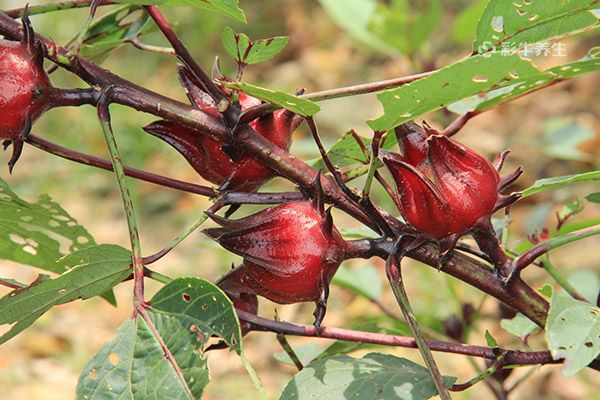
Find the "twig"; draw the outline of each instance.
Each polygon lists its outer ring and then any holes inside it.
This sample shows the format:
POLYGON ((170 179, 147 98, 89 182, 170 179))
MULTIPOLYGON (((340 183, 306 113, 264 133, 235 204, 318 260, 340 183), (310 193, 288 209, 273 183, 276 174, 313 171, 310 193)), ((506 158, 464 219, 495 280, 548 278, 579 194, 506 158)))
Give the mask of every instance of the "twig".
MULTIPOLYGON (((113 171, 113 167, 110 161, 95 156, 69 149, 41 138, 34 135, 28 135, 26 142, 42 150, 60 157, 79 163, 110 171, 113 171)), ((196 194, 213 198, 219 194, 216 191, 209 187, 199 185, 170 178, 133 168, 124 166, 124 171, 125 175, 162 186, 182 191, 196 194)))
POLYGON ((459 117, 455 120, 442 131, 441 134, 450 137, 459 132, 466 124, 470 119, 480 114, 482 111, 470 111, 465 114, 459 117))
MULTIPOLYGON (((63 1, 49 4, 33 5, 28 6, 28 15, 35 15, 55 11, 60 11, 78 8, 89 7, 94 0, 73 0, 69 1, 63 1)), ((18 18, 22 17, 25 9, 25 7, 21 7, 5 11, 6 14, 12 18, 18 18)), ((98 6, 112 5, 115 4, 113 0, 98 0, 98 6)))
POLYGON ((492 375, 500 368, 504 365, 504 358, 507 353, 500 353, 500 354, 492 365, 484 371, 479 374, 475 377, 464 383, 460 384, 454 384, 449 390, 459 392, 465 390, 482 381, 486 379, 492 375))
POLYGON ((294 350, 289 343, 286 338, 284 334, 278 333, 277 332, 276 337, 281 346, 295 366, 300 372, 304 367, 294 350))
POLYGON ((16 281, 12 279, 1 279, 0 277, 0 285, 14 289, 19 289, 27 287, 27 285, 16 281))
POLYGON ((414 336, 418 348, 423 358, 441 399, 444 400, 451 400, 451 397, 443 381, 443 378, 434 359, 423 333, 413 312, 405 289, 401 272, 401 267, 399 258, 395 251, 390 254, 386 263, 386 274, 398 303, 405 318, 414 336))
POLYGON ((220 201, 224 207, 226 205, 251 204, 278 204, 290 202, 294 202, 306 200, 306 196, 300 192, 263 193, 241 192, 226 192, 221 193, 220 201))
POLYGON ((127 41, 129 43, 135 47, 141 50, 162 54, 173 55, 177 54, 173 48, 157 46, 152 45, 142 42, 137 36, 127 41))

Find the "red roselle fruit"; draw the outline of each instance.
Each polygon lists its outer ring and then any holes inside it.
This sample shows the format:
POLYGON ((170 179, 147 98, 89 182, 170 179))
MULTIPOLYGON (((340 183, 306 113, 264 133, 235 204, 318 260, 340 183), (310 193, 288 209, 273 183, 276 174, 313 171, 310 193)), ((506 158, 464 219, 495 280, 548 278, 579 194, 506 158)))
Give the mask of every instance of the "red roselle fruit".
POLYGON ((36 39, 30 23, 27 17, 23 17, 23 40, 19 42, 0 39, 0 137, 5 148, 13 143, 13 153, 9 163, 9 168, 11 172, 21 153, 24 139, 29 134, 33 121, 41 115, 49 106, 49 93, 51 89, 49 79, 43 68, 43 56, 41 46, 36 39))
POLYGON ((210 217, 222 227, 204 230, 206 234, 214 239, 227 249, 245 258, 244 262, 221 279, 218 284, 225 292, 237 294, 241 293, 256 294, 280 304, 314 301, 317 305, 315 312, 315 325, 318 329, 325 314, 329 284, 344 256, 344 241, 332 222, 329 210, 325 212, 319 200, 283 204, 237 220, 228 220, 214 215, 210 217))
POLYGON ((518 199, 518 195, 505 196, 498 193, 521 175, 521 168, 503 178, 498 173, 508 152, 504 152, 499 156, 496 167, 469 148, 427 126, 423 127, 411 122, 396 127, 395 131, 402 153, 382 152, 382 159, 394 178, 398 193, 397 204, 401 213, 408 223, 426 238, 439 242, 442 256, 446 256, 460 237, 466 234, 472 233, 482 251, 486 252, 494 262, 499 271, 504 275, 507 259, 499 246, 491 225, 491 215, 497 210, 510 204, 518 199))
MULTIPOLYGON (((253 191, 275 175, 273 171, 259 161, 247 155, 236 153, 233 147, 195 131, 172 122, 166 121, 157 121, 143 128, 147 132, 164 140, 178 150, 195 170, 205 179, 220 186, 224 190, 253 191)), ((294 114, 287 110, 279 110, 270 114, 262 116, 250 122, 251 127, 278 147, 288 150, 291 144, 291 136, 295 127, 294 114)), ((207 113, 218 118, 223 118, 216 103, 200 86, 191 73, 184 67, 180 67, 178 71, 181 82, 192 104, 207 113)), ((259 100, 240 92, 239 101, 242 112, 260 104, 259 100)))

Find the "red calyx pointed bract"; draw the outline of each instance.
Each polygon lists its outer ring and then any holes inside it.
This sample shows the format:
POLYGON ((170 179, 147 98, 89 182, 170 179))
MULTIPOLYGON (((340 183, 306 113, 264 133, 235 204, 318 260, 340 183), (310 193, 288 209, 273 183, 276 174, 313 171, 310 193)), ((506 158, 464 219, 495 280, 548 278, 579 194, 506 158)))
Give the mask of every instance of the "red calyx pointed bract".
POLYGON ((249 293, 259 295, 281 304, 314 301, 323 308, 322 313, 316 314, 318 324, 323 315, 329 283, 343 259, 344 251, 344 242, 336 228, 332 225, 331 216, 312 202, 305 201, 280 205, 239 220, 228 220, 212 215, 210 216, 222 227, 204 230, 208 235, 216 240, 225 248, 245 258, 243 264, 229 273, 219 282, 219 286, 228 293, 249 293))
MULTIPOLYGON (((443 250, 447 250, 459 237, 473 230, 490 230, 490 217, 495 210, 515 200, 514 196, 510 199, 497 193, 505 186, 506 179, 502 179, 492 164, 474 151, 452 139, 442 135, 429 127, 425 129, 414 123, 410 122, 397 127, 395 131, 403 154, 383 152, 383 160, 395 180, 398 191, 398 202, 401 214, 418 231, 427 237, 443 242, 443 250)), ((513 181, 520 171, 516 175, 508 180, 513 181)))
MULTIPOLYGON (((226 144, 201 133, 168 121, 158 121, 144 127, 145 131, 164 140, 177 149, 203 178, 228 190, 250 191, 259 187, 268 180, 275 176, 274 172, 259 161, 246 154, 237 154, 226 144)), ((294 114, 287 110, 279 110, 270 114, 260 117, 249 123, 250 126, 276 146, 288 151, 291 144, 294 114)), ((193 104, 208 114, 222 118, 218 111, 218 106, 199 85, 185 68, 179 67, 180 80, 193 104)), ((238 95, 241 111, 260 105, 261 101, 242 93, 238 95)))
POLYGON ((0 139, 5 140, 4 145, 13 144, 13 156, 9 163, 11 170, 19 156, 22 146, 23 138, 28 135, 32 122, 42 114, 48 107, 48 94, 50 90, 50 83, 48 77, 43 68, 43 58, 39 44, 35 40, 33 31, 27 18, 23 19, 24 35, 23 41, 19 42, 0 39, 0 139))

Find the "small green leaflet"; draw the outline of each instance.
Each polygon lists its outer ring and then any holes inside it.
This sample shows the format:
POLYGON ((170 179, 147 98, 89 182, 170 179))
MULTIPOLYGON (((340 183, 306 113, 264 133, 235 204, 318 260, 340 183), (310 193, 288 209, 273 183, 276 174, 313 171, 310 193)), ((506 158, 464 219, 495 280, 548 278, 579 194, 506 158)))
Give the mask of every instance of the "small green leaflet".
POLYGON ((238 7, 238 0, 115 0, 115 2, 124 4, 147 5, 173 6, 186 7, 216 12, 235 19, 246 24, 246 18, 244 12, 238 7))
POLYGON ((522 191, 523 197, 527 197, 538 193, 542 191, 555 189, 576 183, 590 181, 600 180, 600 171, 591 171, 585 173, 541 179, 536 181, 532 186, 522 191))
POLYGON ((486 342, 488 346, 496 348, 499 347, 497 342, 496 340, 487 329, 485 332, 485 336, 486 342))
MULTIPOLYGON (((342 399, 381 400, 423 400, 428 399, 436 395, 437 391, 429 373, 425 368, 404 358, 378 353, 368 353, 362 358, 358 359, 345 355, 340 355, 321 360, 315 361, 294 376, 282 393, 280 400, 342 399)), ((457 378, 452 377, 443 377, 446 386, 451 386, 457 378)))
POLYGON ((538 325, 522 314, 518 312, 515 317, 511 319, 502 319, 500 323, 501 327, 508 332, 520 338, 525 338, 535 330, 538 328, 538 325))
POLYGON ((599 0, 539 1, 523 1, 491 0, 484 11, 477 28, 477 37, 473 44, 475 53, 483 53, 494 47, 520 48, 525 44, 531 45, 538 42, 567 36, 598 26, 598 17, 590 11, 599 7, 599 0))
POLYGON ((9 331, 0 337, 0 344, 5 342, 29 326, 44 313, 54 306, 73 301, 80 298, 85 299, 105 293, 130 275, 131 252, 121 247, 114 245, 99 245, 77 251, 61 260, 60 265, 68 271, 53 279, 45 275, 40 275, 38 279, 26 288, 16 289, 0 299, 0 325, 7 324, 13 324, 9 331))
POLYGON ((596 192, 590 194, 585 197, 586 200, 593 203, 600 203, 600 192, 596 192))
POLYGON ((452 64, 437 71, 426 77, 405 85, 382 92, 377 96, 384 108, 384 115, 367 123, 375 131, 385 132, 406 121, 411 120, 425 113, 445 107, 462 99, 512 84, 515 79, 525 79, 529 76, 551 76, 550 74, 540 71, 530 61, 526 60, 515 54, 507 55, 497 52, 470 57, 452 64), (431 93, 437 94, 432 97, 431 93))
POLYGON ((554 292, 551 299, 551 303, 546 326, 546 339, 550 351, 554 359, 564 358, 565 362, 561 373, 566 377, 571 377, 584 368, 600 354, 600 309, 588 303, 573 299, 554 292))
POLYGON ((207 335, 216 334, 225 340, 229 346, 241 354, 242 350, 240 326, 231 301, 217 286, 205 280, 197 278, 178 278, 161 288, 154 296, 151 301, 152 306, 155 311, 174 317, 186 318, 190 325, 185 328, 197 330, 207 335))
POLYGON ((0 259, 6 259, 20 263, 29 265, 53 272, 60 273, 65 271, 64 267, 56 263, 57 260, 67 254, 95 244, 93 237, 71 216, 47 195, 40 196, 37 203, 29 203, 17 196, 9 187, 7 183, 0 179, 0 259))
MULTIPOLYGON (((330 159, 333 164, 340 167, 357 164, 368 164, 370 160, 370 150, 371 144, 369 139, 359 136, 354 130, 350 130, 342 135, 340 139, 335 142, 327 152, 330 159), (359 145, 358 140, 362 142, 363 146, 367 151, 367 155, 359 145)), ((314 168, 324 168, 325 166, 321 158, 312 164, 314 168)))
POLYGON ((200 349, 209 337, 189 329, 190 322, 184 317, 177 317, 148 310, 149 319, 173 356, 183 378, 177 374, 174 367, 165 356, 164 352, 147 322, 140 316, 127 320, 120 326, 114 339, 101 347, 84 368, 79 378, 76 394, 78 400, 112 399, 117 400, 159 400, 163 399, 186 400, 199 399, 210 378, 206 360, 202 356, 200 349))
POLYGON ((248 36, 243 33, 237 33, 229 27, 225 27, 222 36, 223 45, 228 54, 240 64, 254 64, 266 61, 274 57, 284 49, 288 42, 288 38, 283 36, 268 38, 269 39, 250 40, 248 36))
POLYGON ((238 82, 240 83, 224 83, 228 88, 239 90, 259 99, 282 107, 302 116, 311 116, 320 111, 320 106, 309 100, 282 92, 256 86, 251 84, 238 82))

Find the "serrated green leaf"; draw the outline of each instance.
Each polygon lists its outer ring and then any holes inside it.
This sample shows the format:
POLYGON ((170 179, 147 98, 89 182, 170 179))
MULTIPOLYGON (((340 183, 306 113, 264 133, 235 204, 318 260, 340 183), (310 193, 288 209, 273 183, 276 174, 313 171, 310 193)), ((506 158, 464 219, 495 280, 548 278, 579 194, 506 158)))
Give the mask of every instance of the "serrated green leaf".
POLYGON ((105 14, 91 25, 83 40, 83 44, 80 50, 80 55, 91 59, 100 62, 113 50, 142 33, 147 26, 151 18, 147 13, 144 13, 132 22, 123 20, 139 8, 133 6, 131 7, 123 7, 109 13, 105 14))
POLYGON ((484 11, 477 28, 477 36, 474 42, 474 52, 481 53, 486 51, 492 47, 509 43, 517 46, 522 43, 533 44, 537 42, 564 37, 598 25, 598 18, 590 11, 598 6, 598 0, 540 1, 523 1, 491 0, 484 11))
POLYGON ((187 7, 191 8, 216 12, 235 19, 246 24, 246 18, 244 13, 238 6, 238 0, 115 0, 115 2, 123 4, 148 5, 187 7))
POLYGON ((586 200, 593 203, 600 203, 600 192, 596 192, 590 194, 585 197, 586 200))
POLYGON ((367 123, 375 131, 385 132, 402 123, 415 118, 425 113, 439 109, 466 98, 495 89, 511 85, 516 78, 525 79, 529 76, 551 76, 550 74, 539 70, 531 62, 516 55, 505 55, 497 52, 469 57, 438 70, 426 77, 400 87, 382 92, 377 96, 384 108, 384 115, 367 123), (430 95, 435 92, 435 96, 430 95))
POLYGON ((538 325, 522 314, 517 312, 517 315, 511 319, 502 319, 500 323, 501 327, 508 332, 518 337, 523 338, 527 336, 531 333, 538 328, 538 325))
POLYGON ((248 36, 243 33, 237 33, 229 27, 225 27, 222 36, 223 47, 231 57, 241 64, 254 64, 266 61, 272 58, 282 51, 288 42, 288 38, 282 36, 265 39, 250 40, 248 36))
POLYGON ((584 302, 567 297, 555 292, 552 297, 546 327, 546 340, 550 351, 554 359, 564 358, 565 362, 561 373, 566 377, 572 376, 592 362, 600 353, 600 308, 584 302))
MULTIPOLYGON (((322 360, 315 361, 294 376, 282 393, 280 400, 308 400, 329 398, 333 399, 390 400, 394 399, 411 400, 424 400, 432 397, 438 393, 427 369, 409 360, 391 355, 387 355, 379 353, 368 353, 363 358, 357 359, 344 355, 340 355, 322 360)), ((451 386, 457 378, 452 377, 443 377, 446 386, 451 386)))
POLYGON ((350 269, 344 266, 340 267, 333 278, 332 283, 344 288, 358 295, 375 301, 381 297, 382 287, 382 282, 376 268, 371 265, 364 265, 358 268, 350 269))
POLYGON ((289 110, 299 115, 306 116, 311 116, 320 111, 320 106, 312 101, 282 92, 256 86, 251 84, 238 82, 240 83, 224 83, 229 88, 239 90, 257 98, 289 110))
POLYGON ((130 400, 194 399, 200 397, 209 380, 208 366, 199 349, 208 338, 190 330, 184 318, 180 318, 148 310, 149 319, 173 356, 181 372, 183 379, 177 374, 173 366, 165 356, 164 352, 146 321, 140 316, 127 320, 120 326, 114 339, 102 346, 84 368, 79 378, 77 389, 77 400, 109 399, 130 400))
POLYGON ((47 195, 40 196, 37 203, 29 203, 21 199, 11 190, 6 182, 0 179, 0 259, 6 259, 40 268, 52 272, 61 273, 66 270, 55 262, 65 255, 95 244, 94 238, 71 216, 47 195))
POLYGON ((0 337, 0 344, 5 342, 29 326, 38 318, 52 307, 79 299, 86 299, 104 293, 128 277, 131 272, 131 253, 122 247, 114 245, 99 245, 77 251, 61 260, 61 267, 68 271, 53 279, 47 276, 42 275, 28 287, 14 290, 7 295, 0 299, 0 325, 7 324, 13 324, 9 331, 0 337))
POLYGON ((224 339, 230 347, 241 353, 242 349, 241 340, 241 332, 239 322, 231 301, 217 286, 205 280, 197 278, 178 278, 161 288, 151 299, 151 303, 154 310, 176 317, 185 317, 201 331, 209 335, 215 334, 224 339))
POLYGON ((564 187, 573 184, 583 182, 600 180, 600 171, 591 171, 585 173, 541 179, 536 181, 532 186, 522 191, 523 197, 527 197, 546 190, 551 190, 564 187))

